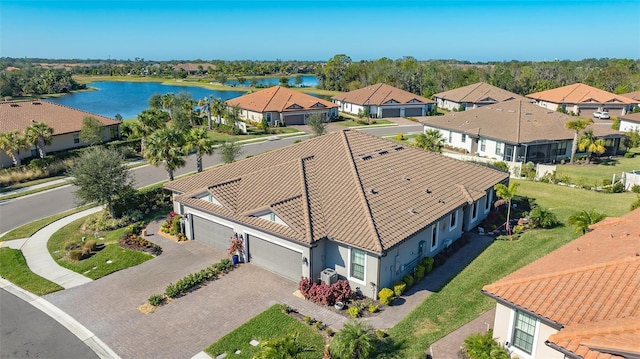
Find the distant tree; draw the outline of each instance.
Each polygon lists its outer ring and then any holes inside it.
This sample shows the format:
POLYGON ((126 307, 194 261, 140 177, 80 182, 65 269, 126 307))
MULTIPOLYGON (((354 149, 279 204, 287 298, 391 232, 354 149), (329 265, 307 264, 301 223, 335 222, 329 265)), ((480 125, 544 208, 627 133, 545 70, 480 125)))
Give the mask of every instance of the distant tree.
POLYGON ((440 131, 436 129, 430 129, 425 132, 419 134, 415 139, 415 143, 417 147, 433 152, 441 153, 444 145, 444 139, 440 131))
POLYGON ((289 87, 289 78, 285 76, 281 76, 279 80, 281 86, 285 87, 289 87))
POLYGON ((195 149, 197 164, 197 172, 202 172, 203 169, 202 158, 205 154, 208 155, 212 155, 214 151, 213 147, 215 143, 209 136, 207 130, 203 128, 192 128, 187 135, 186 139, 185 150, 188 152, 195 149))
POLYGON ((144 156, 151 164, 157 167, 162 165, 167 172, 169 180, 173 182, 174 176, 174 172, 176 169, 184 166, 186 162, 183 157, 185 153, 184 149, 185 139, 182 131, 174 126, 168 126, 160 129, 154 132, 147 140, 144 156))
POLYGON ((520 184, 513 182, 508 187, 500 183, 495 185, 494 188, 496 195, 502 200, 496 201, 495 205, 498 206, 506 204, 507 206, 506 227, 510 240, 512 239, 511 234, 510 218, 512 203, 512 199, 515 197, 517 189, 520 184))
POLYGON ((157 93, 152 95, 151 96, 148 101, 148 104, 149 108, 154 109, 161 109, 163 108, 162 101, 162 95, 157 93))
POLYGON ((595 137, 592 129, 589 129, 581 136, 578 142, 578 148, 582 151, 587 151, 588 154, 587 159, 588 164, 593 158, 594 154, 602 154, 606 151, 605 142, 603 139, 599 139, 595 137))
POLYGON ((344 324, 343 329, 336 333, 331 343, 330 353, 334 359, 360 359, 373 358, 377 351, 378 340, 372 328, 367 324, 363 322, 353 320, 344 324))
POLYGON ((82 121, 82 128, 80 134, 80 139, 84 142, 92 146, 103 142, 103 135, 102 137, 103 129, 103 125, 100 121, 95 118, 90 116, 85 116, 82 121))
POLYGON ((575 227, 574 233, 580 233, 584 234, 589 230, 589 226, 598 222, 604 219, 607 216, 603 213, 598 212, 593 209, 588 210, 584 210, 574 213, 568 217, 567 224, 575 227))
POLYGON ((574 138, 572 142, 572 147, 571 152, 570 163, 573 164, 574 162, 575 155, 577 151, 578 145, 578 136, 581 130, 582 131, 590 124, 594 122, 590 119, 585 119, 579 118, 579 119, 568 121, 565 125, 566 128, 574 131, 574 138))
POLYGON ((45 146, 51 144, 54 129, 49 126, 43 122, 37 122, 27 128, 25 132, 25 137, 28 143, 37 147, 39 152, 40 158, 44 158, 46 154, 45 150, 45 146))
POLYGON ((118 121, 123 121, 123 119, 122 115, 119 114, 119 113, 115 113, 117 114, 113 117, 118 121))
POLYGON ((0 134, 0 150, 4 151, 12 160, 14 166, 19 167, 21 164, 20 151, 27 148, 27 141, 25 137, 21 136, 20 132, 16 131, 13 131, 0 134))
POLYGON ((225 164, 228 164, 236 161, 236 160, 242 153, 242 148, 234 142, 226 142, 219 148, 219 152, 222 160, 225 164))
POLYGON ((124 157, 118 150, 101 147, 94 147, 89 150, 84 152, 71 168, 67 174, 72 178, 71 183, 78 187, 74 194, 81 204, 85 204, 95 202, 106 207, 112 218, 115 218, 114 205, 120 197, 131 190, 133 185, 133 177, 127 169, 124 161, 124 157))
POLYGON ((246 78, 241 76, 237 76, 236 78, 240 86, 245 86, 243 85, 247 82, 246 78))
POLYGON ((299 75, 299 74, 295 76, 295 83, 296 87, 301 87, 303 83, 303 79, 301 75, 299 75))
POLYGON ((314 137, 321 136, 327 133, 327 123, 323 121, 321 115, 318 113, 314 113, 307 118, 307 124, 310 128, 312 132, 314 137))

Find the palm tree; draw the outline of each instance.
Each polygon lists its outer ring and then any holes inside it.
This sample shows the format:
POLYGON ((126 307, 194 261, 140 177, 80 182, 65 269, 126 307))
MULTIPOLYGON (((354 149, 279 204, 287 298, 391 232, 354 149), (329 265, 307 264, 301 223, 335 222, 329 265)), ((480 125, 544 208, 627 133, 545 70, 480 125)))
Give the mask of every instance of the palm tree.
POLYGON ((252 359, 292 359, 300 357, 300 354, 314 350, 311 346, 307 346, 300 342, 298 333, 293 334, 289 333, 283 337, 267 341, 261 344, 261 350, 252 359))
POLYGON ((225 112, 226 106, 225 102, 218 98, 214 98, 213 101, 211 105, 211 109, 212 115, 216 116, 216 121, 217 123, 221 123, 221 118, 225 112))
POLYGON ((371 327, 365 323, 358 321, 350 321, 345 324, 342 330, 337 333, 331 343, 331 355, 337 359, 358 359, 371 358, 376 354, 377 348, 377 339, 371 327))
POLYGON ((416 146, 425 150, 440 153, 442 153, 442 149, 444 145, 444 139, 440 131, 436 129, 430 129, 425 132, 418 135, 415 139, 416 146))
POLYGON ((8 156, 12 158, 14 166, 18 167, 21 165, 20 152, 21 149, 27 149, 27 142, 26 138, 22 137, 18 131, 14 131, 12 132, 4 133, 0 134, 0 150, 5 151, 8 156))
POLYGON ((501 200, 495 202, 495 206, 499 206, 507 203, 506 229, 511 241, 510 215, 511 209, 511 204, 512 200, 516 193, 518 185, 520 184, 513 182, 508 187, 500 183, 495 185, 494 188, 497 197, 501 198, 501 200))
POLYGON ((235 134, 238 129, 236 125, 239 120, 240 120, 240 116, 241 108, 236 104, 226 109, 225 120, 227 125, 231 126, 232 128, 233 133, 235 134))
POLYGON ((182 132, 174 126, 170 126, 158 130, 148 137, 144 157, 153 165, 157 167, 162 164, 167 172, 170 181, 174 180, 174 171, 178 168, 184 166, 186 162, 183 156, 185 154, 184 147, 185 138, 182 132))
POLYGON ((591 163, 590 162, 594 153, 601 154, 606 151, 605 145, 605 141, 603 139, 599 139, 594 136, 592 129, 589 129, 581 136, 578 142, 578 146, 580 151, 584 151, 586 150, 588 154, 587 159, 587 163, 591 163))
POLYGON ((564 126, 568 129, 575 131, 574 136, 572 143, 570 162, 572 165, 574 162, 575 155, 578 147, 578 138, 579 132, 585 129, 589 124, 593 123, 593 120, 589 119, 584 119, 580 118, 575 120, 566 122, 564 126))
POLYGON ((37 146, 39 152, 40 158, 44 158, 46 154, 45 150, 45 146, 51 144, 54 129, 49 126, 43 122, 37 122, 32 125, 28 127, 25 132, 25 135, 27 143, 37 146))
POLYGON ((198 105, 207 117, 207 122, 209 131, 210 130, 212 130, 212 119, 211 108, 211 104, 208 97, 204 97, 204 98, 198 101, 198 105))
POLYGON ((175 94, 171 93, 168 93, 161 96, 161 104, 163 109, 169 113, 170 120, 171 119, 173 119, 173 114, 172 112, 176 102, 176 98, 175 94))
POLYGON ((155 131, 163 127, 165 123, 169 118, 167 113, 160 109, 148 109, 144 110, 137 116, 138 124, 135 129, 137 134, 141 137, 141 151, 144 157, 147 137, 151 135, 155 131))
POLYGON ((197 161, 197 172, 202 172, 203 169, 202 160, 203 155, 212 155, 214 152, 213 147, 215 143, 208 135, 207 129, 201 128, 192 128, 187 135, 185 147, 185 151, 195 150, 197 161))
POLYGON ((573 214, 568 217, 567 224, 571 225, 576 227, 574 231, 575 234, 582 232, 583 235, 589 230, 589 226, 596 223, 600 221, 606 217, 606 215, 598 212, 593 209, 589 210, 584 210, 577 212, 573 214))

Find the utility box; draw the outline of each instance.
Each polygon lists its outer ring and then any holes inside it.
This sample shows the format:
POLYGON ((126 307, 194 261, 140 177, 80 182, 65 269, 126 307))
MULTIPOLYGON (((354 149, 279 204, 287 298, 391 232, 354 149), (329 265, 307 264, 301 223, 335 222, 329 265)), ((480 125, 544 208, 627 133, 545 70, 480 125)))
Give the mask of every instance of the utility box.
POLYGON ((337 274, 335 270, 330 268, 325 268, 321 273, 321 281, 327 284, 327 285, 331 285, 337 281, 337 274))

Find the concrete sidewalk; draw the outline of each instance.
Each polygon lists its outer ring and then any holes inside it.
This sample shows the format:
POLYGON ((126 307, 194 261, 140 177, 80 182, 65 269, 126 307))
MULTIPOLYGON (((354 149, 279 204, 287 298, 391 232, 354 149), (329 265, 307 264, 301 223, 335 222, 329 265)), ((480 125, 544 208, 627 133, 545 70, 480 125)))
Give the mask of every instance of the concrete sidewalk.
POLYGON ((12 190, 0 193, 0 200, 4 197, 12 195, 26 192, 38 189, 56 186, 60 184, 70 184, 69 182, 70 178, 66 177, 63 178, 34 185, 17 189, 12 190))

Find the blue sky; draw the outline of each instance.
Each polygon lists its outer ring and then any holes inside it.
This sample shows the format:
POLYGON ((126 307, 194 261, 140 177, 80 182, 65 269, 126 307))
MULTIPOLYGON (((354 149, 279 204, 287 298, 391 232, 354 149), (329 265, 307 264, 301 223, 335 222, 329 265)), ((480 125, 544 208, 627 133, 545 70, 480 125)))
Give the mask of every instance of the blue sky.
POLYGON ((482 1, 433 0, 395 1, 360 0, 272 1, 166 1, 160 0, 138 1, 27 1, 0 0, 0 57, 24 57, 96 59, 201 60, 224 59, 276 60, 326 60, 334 55, 343 53, 355 60, 363 60, 412 56, 418 59, 450 59, 478 61, 537 60, 599 58, 640 58, 640 1, 545 0, 511 1, 490 0, 482 1))

